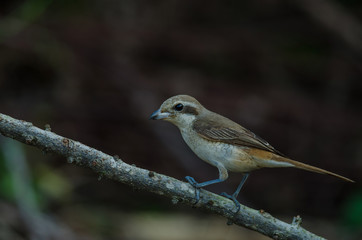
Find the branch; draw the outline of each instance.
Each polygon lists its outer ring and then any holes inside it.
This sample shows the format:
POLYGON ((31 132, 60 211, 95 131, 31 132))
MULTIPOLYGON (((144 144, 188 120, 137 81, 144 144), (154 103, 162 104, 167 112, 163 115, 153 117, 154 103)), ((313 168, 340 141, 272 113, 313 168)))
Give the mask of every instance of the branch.
POLYGON ((58 154, 67 158, 68 162, 87 167, 101 175, 114 180, 118 181, 136 188, 162 195, 171 199, 174 204, 181 203, 195 207, 222 216, 229 219, 229 223, 233 223, 253 230, 275 239, 324 239, 311 233, 300 227, 301 219, 298 217, 294 219, 292 224, 285 223, 273 217, 262 210, 258 211, 242 205, 239 212, 235 214, 235 206, 232 201, 221 196, 202 189, 200 195, 200 200, 195 206, 195 190, 191 185, 173 178, 144 169, 127 164, 117 157, 113 157, 73 140, 63 137, 51 132, 49 127, 45 130, 33 126, 32 123, 14 119, 4 114, 0 114, 0 133, 5 136, 15 139, 26 144, 34 146, 46 153, 50 152, 58 154))

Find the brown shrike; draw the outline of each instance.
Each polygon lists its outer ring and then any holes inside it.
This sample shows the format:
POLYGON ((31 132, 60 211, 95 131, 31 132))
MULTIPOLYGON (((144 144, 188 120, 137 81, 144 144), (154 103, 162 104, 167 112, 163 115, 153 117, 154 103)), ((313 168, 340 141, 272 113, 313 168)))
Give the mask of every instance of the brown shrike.
POLYGON ((240 205, 236 198, 249 175, 251 171, 262 168, 289 167, 293 167, 318 173, 331 175, 350 182, 354 181, 334 173, 287 158, 273 147, 269 143, 257 136, 252 132, 227 118, 210 111, 204 107, 193 97, 186 95, 177 95, 166 100, 157 111, 155 111, 149 118, 156 120, 162 119, 170 122, 178 127, 184 140, 187 144, 197 156, 206 162, 218 168, 220 178, 200 183, 187 175, 186 179, 196 190, 196 200, 199 201, 199 189, 206 186, 224 181, 228 178, 228 171, 243 173, 243 177, 241 182, 232 196, 222 192, 222 195, 232 200, 237 207, 238 212, 240 208, 240 205))

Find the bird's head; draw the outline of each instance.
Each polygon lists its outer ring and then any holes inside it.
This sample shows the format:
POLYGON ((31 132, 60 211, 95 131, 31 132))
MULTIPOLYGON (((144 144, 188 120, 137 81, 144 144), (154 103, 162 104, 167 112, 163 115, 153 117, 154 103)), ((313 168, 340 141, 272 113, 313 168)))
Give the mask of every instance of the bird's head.
POLYGON ((170 98, 163 102, 159 109, 154 112, 149 118, 155 120, 160 120, 160 119, 171 122, 175 125, 180 128, 186 127, 191 125, 198 115, 202 113, 205 109, 196 99, 190 96, 186 95, 178 95, 170 98))

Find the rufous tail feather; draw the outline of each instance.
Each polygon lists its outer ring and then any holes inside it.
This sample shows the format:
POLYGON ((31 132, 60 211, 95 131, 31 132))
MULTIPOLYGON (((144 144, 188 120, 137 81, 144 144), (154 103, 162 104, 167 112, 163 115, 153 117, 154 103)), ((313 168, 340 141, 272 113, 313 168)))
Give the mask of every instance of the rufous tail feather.
POLYGON ((351 182, 355 182, 354 181, 350 179, 332 172, 316 167, 306 164, 296 161, 287 158, 281 157, 283 158, 282 161, 290 163, 296 167, 297 168, 313 172, 330 175, 341 179, 345 181, 351 182))
POLYGON ((329 171, 316 167, 306 164, 281 156, 278 154, 267 151, 254 148, 248 148, 243 150, 255 159, 260 167, 293 167, 305 170, 322 174, 327 174, 341 179, 345 181, 351 182, 355 182, 354 181, 350 179, 329 171))

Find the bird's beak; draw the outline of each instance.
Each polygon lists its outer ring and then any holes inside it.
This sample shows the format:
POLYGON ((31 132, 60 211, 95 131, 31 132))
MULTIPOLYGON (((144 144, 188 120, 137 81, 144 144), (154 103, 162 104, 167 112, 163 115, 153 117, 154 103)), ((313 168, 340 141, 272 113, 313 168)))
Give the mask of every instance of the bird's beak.
POLYGON ((161 110, 159 109, 154 112, 152 114, 149 118, 149 119, 154 120, 159 120, 164 119, 169 117, 170 113, 165 112, 161 112, 161 110))

